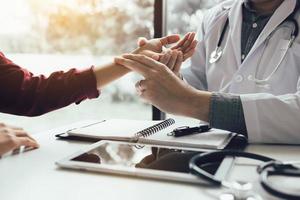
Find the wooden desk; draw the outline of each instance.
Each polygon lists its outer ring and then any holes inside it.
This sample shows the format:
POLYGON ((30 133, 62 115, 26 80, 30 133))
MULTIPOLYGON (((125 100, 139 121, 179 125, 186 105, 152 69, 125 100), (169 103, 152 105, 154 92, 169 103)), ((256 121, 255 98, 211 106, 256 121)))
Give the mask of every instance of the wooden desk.
MULTIPOLYGON (((207 188, 202 188, 198 186, 176 183, 126 177, 121 177, 102 174, 90 173, 86 173, 75 171, 63 170, 56 167, 55 162, 63 158, 88 145, 88 143, 61 141, 56 140, 54 135, 70 128, 70 126, 58 129, 49 131, 35 136, 40 144, 40 149, 4 158, 0 160, 0 200, 7 200, 79 200, 98 199, 135 200, 174 199, 190 200, 193 199, 218 199, 218 195, 222 190, 207 188)), ((250 145, 246 151, 258 153, 284 160, 300 160, 300 147, 294 146, 276 146, 250 145)), ((255 166, 249 166, 241 161, 238 161, 238 165, 230 177, 248 180, 257 181, 257 176, 254 170, 255 166)), ((275 199, 265 194, 260 187, 259 183, 255 182, 255 187, 257 191, 261 191, 265 199, 275 199)))

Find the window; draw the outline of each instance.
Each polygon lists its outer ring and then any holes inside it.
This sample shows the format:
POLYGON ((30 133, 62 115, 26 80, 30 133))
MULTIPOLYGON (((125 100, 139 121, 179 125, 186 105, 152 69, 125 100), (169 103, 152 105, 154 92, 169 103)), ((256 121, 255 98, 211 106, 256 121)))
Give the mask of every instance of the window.
MULTIPOLYGON (((11 60, 37 74, 49 74, 54 71, 61 70, 66 70, 71 67, 84 68, 94 65, 99 65, 112 60, 113 56, 132 51, 136 46, 137 38, 141 36, 149 38, 153 36, 153 16, 154 0, 42 0, 12 0, 3 2, 0 11, 1 22, 0 39, 1 51, 11 60)), ((0 114, 0 121, 6 123, 23 127, 29 132, 33 133, 85 119, 121 118, 138 119, 151 119, 151 106, 142 102, 135 93, 134 83, 141 78, 136 75, 130 74, 106 88, 98 99, 83 101, 79 106, 74 105, 34 118, 21 117, 4 114, 0 114)))
POLYGON ((165 9, 167 13, 166 18, 166 24, 167 34, 176 33, 183 35, 188 32, 191 31, 197 31, 197 29, 202 20, 204 12, 208 9, 215 5, 222 0, 167 0, 166 8, 165 9))

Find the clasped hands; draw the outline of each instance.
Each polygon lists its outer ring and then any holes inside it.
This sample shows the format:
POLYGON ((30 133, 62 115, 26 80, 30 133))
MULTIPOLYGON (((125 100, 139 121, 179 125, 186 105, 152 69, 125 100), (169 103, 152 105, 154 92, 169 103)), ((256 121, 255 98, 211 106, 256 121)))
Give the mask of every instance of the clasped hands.
POLYGON ((190 58, 194 54, 197 43, 195 39, 195 33, 191 32, 186 34, 181 41, 179 35, 172 35, 157 39, 148 40, 144 38, 140 38, 138 42, 139 48, 131 54, 139 54, 144 55, 157 61, 165 65, 172 71, 177 75, 179 75, 180 68, 183 62, 190 58), (176 43, 178 43, 171 48, 166 48, 166 46, 176 43))
POLYGON ((141 98, 157 107, 163 111, 173 114, 186 116, 206 121, 208 121, 208 117, 211 94, 207 92, 199 91, 189 85, 180 78, 180 68, 183 62, 192 56, 195 52, 197 42, 195 39, 195 33, 189 33, 180 41, 179 36, 173 35, 158 39, 150 40, 148 41, 144 39, 140 40, 139 43, 140 48, 131 54, 126 54, 121 57, 115 58, 115 62, 143 76, 146 79, 139 81, 136 85, 136 90, 141 98), (169 49, 165 50, 162 48, 166 45, 170 44, 178 42, 177 44, 169 49))

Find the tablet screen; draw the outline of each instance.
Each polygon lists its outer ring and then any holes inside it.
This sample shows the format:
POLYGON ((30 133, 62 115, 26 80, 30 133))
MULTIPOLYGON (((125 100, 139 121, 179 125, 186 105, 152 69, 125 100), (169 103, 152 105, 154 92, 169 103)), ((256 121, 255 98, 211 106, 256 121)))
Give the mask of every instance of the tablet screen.
MULTIPOLYGON (((150 145, 141 146, 137 146, 133 144, 125 143, 114 143, 106 142, 90 151, 72 159, 74 161, 85 162, 97 164, 102 165, 116 165, 124 167, 135 168, 141 168, 159 170, 178 172, 185 173, 189 173, 189 160, 195 155, 202 152, 181 150, 169 148, 162 148, 154 147, 150 145)), ((207 172, 213 173, 217 170, 218 166, 215 167, 211 166, 207 168, 207 172)))

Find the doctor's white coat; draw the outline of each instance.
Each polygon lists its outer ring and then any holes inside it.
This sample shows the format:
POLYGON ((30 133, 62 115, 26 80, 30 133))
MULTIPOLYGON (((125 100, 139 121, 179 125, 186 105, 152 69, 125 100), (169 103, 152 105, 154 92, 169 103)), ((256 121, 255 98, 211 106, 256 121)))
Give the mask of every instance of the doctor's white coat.
MULTIPOLYGON (((260 35, 245 60, 241 64, 241 42, 242 8, 243 0, 231 0, 220 4, 209 11, 205 16, 198 31, 197 38, 199 42, 195 55, 192 57, 191 64, 187 69, 184 69, 182 73, 186 81, 197 89, 215 92, 222 92, 235 94, 239 94, 241 98, 248 132, 249 141, 253 143, 279 143, 300 144, 300 52, 300 36, 297 37, 291 48, 288 48, 290 37, 294 28, 293 24, 285 21, 284 25, 279 26, 293 11, 296 5, 296 0, 285 0, 273 15, 260 35), (220 60, 213 64, 209 63, 210 53, 214 51, 227 18, 229 19, 229 27, 221 46, 224 48, 223 55, 220 60), (271 78, 267 85, 258 85, 252 80, 255 75, 259 79, 263 79, 269 76, 284 55, 285 51, 288 51, 280 66, 276 72, 271 78), (271 34, 272 36, 266 46, 266 42, 271 34)), ((300 20, 298 11, 296 18, 299 24, 300 20)))

